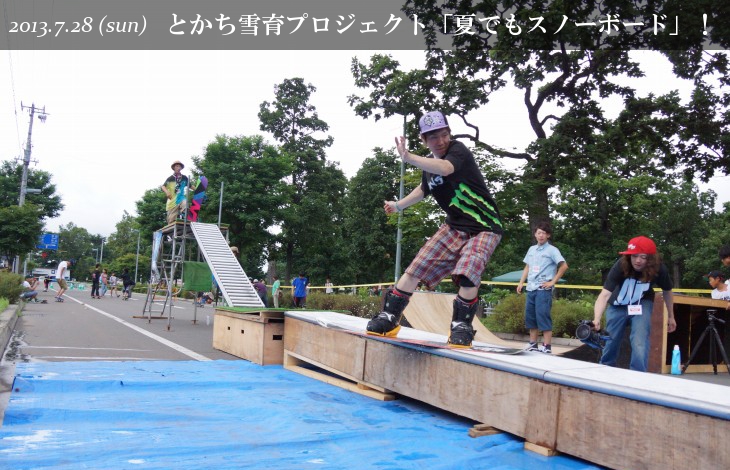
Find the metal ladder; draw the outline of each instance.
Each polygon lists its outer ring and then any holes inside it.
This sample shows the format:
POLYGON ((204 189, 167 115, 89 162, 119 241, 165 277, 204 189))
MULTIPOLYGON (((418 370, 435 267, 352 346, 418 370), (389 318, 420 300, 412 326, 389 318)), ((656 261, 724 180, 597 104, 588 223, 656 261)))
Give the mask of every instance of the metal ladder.
POLYGON ((152 319, 168 319, 167 329, 171 329, 173 299, 176 294, 174 284, 176 279, 183 276, 180 270, 185 254, 185 241, 187 237, 187 223, 185 218, 181 227, 177 222, 173 226, 171 235, 167 236, 170 246, 169 253, 166 253, 165 242, 161 239, 165 235, 160 232, 160 251, 158 256, 157 267, 159 277, 148 282, 147 294, 141 317, 136 316, 133 318, 146 318, 150 323, 152 319), (157 294, 163 285, 165 292, 164 299, 159 312, 155 311, 154 305, 158 305, 157 294), (164 315, 167 309, 167 316, 164 315))
POLYGON ((250 307, 263 308, 264 304, 251 284, 248 277, 235 257, 217 225, 197 222, 189 222, 191 230, 206 261, 210 268, 217 285, 227 304, 232 307, 250 307))

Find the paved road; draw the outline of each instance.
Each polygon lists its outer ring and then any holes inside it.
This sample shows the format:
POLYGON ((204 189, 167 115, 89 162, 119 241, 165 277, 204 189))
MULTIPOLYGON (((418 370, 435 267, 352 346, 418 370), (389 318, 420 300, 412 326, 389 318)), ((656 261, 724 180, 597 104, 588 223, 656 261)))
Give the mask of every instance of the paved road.
MULTIPOLYGON (((91 299, 88 291, 70 291, 63 303, 54 302, 53 292, 41 292, 38 298, 48 300, 47 304, 28 303, 16 325, 15 332, 5 356, 5 361, 77 361, 94 360, 117 361, 152 360, 192 360, 239 359, 226 353, 213 349, 212 345, 214 308, 197 309, 197 322, 192 322, 196 314, 193 304, 187 301, 175 301, 172 310, 172 320, 163 319, 133 318, 142 315, 145 298, 140 294, 127 301, 107 296, 101 299, 91 299)), ((155 315, 160 315, 162 307, 161 303, 154 305, 155 315)))

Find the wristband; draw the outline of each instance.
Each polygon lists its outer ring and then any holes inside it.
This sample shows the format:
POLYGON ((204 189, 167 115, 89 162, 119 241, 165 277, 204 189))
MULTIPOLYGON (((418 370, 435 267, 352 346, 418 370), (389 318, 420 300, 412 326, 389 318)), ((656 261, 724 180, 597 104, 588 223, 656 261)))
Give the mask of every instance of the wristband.
POLYGON ((401 209, 400 209, 398 205, 398 201, 395 202, 395 207, 398 212, 400 212, 403 210, 401 209))

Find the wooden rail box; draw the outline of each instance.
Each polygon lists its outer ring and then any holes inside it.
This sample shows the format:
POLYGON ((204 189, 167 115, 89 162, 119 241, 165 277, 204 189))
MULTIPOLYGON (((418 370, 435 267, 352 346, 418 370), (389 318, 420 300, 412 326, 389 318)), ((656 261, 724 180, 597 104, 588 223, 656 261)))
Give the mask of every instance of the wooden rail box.
POLYGON ((216 310, 214 323, 213 344, 214 348, 260 365, 283 364, 284 324, 283 312, 262 312, 258 314, 245 314, 216 310))

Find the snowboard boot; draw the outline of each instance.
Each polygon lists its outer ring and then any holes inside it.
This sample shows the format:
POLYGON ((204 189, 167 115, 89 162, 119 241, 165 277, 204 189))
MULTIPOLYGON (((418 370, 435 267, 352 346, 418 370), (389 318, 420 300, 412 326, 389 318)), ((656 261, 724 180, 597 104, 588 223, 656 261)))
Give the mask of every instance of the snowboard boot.
POLYGON ((448 341, 449 344, 457 348, 471 348, 475 332, 472 326, 472 320, 474 319, 478 305, 478 298, 476 298, 470 303, 465 303, 457 297, 453 302, 453 310, 450 335, 448 341))
POLYGON ((394 290, 386 293, 384 301, 383 311, 371 319, 368 323, 366 329, 368 334, 373 335, 391 337, 396 337, 400 329, 400 325, 404 310, 409 302, 409 298, 398 293, 394 290))

